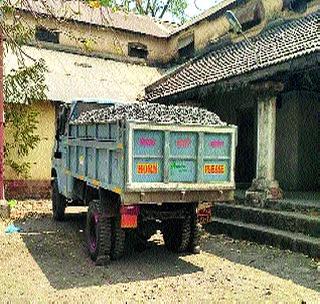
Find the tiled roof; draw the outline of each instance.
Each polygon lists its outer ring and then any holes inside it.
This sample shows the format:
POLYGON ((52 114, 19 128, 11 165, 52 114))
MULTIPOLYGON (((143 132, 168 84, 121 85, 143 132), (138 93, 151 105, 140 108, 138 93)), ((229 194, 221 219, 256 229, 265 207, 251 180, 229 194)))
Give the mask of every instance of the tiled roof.
MULTIPOLYGON (((37 48, 29 46, 24 46, 23 51, 34 59, 44 59, 49 71, 45 74, 46 82, 48 87, 47 98, 53 101, 62 101, 67 102, 77 98, 112 99, 127 102, 134 101, 140 96, 144 96, 144 88, 161 77, 161 70, 151 67, 131 64, 109 60, 73 54, 63 52, 37 48)), ((4 58, 5 76, 13 69, 18 69, 17 56, 9 51, 4 58)), ((34 62, 26 58, 27 65, 34 62)))
POLYGON ((146 88, 146 94, 145 98, 150 101, 169 96, 201 86, 211 84, 237 76, 291 60, 291 59, 315 52, 319 52, 320 48, 320 9, 318 11, 303 18, 287 22, 282 25, 268 29, 250 40, 250 43, 245 40, 236 44, 232 44, 217 50, 213 51, 202 57, 194 60, 180 67, 146 88))
POLYGON ((41 14, 58 18, 91 24, 94 25, 108 27, 140 33, 161 38, 165 38, 169 36, 172 30, 176 28, 175 24, 168 22, 159 21, 153 18, 132 13, 118 12, 113 12, 109 9, 104 7, 97 9, 90 8, 89 6, 81 1, 75 0, 66 1, 64 0, 39 0, 37 1, 27 1, 28 5, 18 5, 18 9, 26 11, 31 11, 36 14, 41 14))

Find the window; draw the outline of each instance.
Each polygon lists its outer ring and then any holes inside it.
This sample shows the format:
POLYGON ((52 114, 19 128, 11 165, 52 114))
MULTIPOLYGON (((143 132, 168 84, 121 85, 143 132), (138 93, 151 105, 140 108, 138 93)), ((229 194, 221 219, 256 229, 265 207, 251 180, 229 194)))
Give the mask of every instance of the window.
POLYGON ((36 40, 45 42, 49 42, 58 44, 59 42, 59 33, 55 31, 47 29, 43 27, 37 27, 36 29, 35 36, 36 40))
POLYGON ((188 58, 193 57, 194 55, 194 48, 195 50, 194 41, 194 36, 193 34, 186 37, 179 39, 178 44, 178 49, 179 57, 188 58))
POLYGON ((147 59, 148 55, 148 51, 147 46, 139 43, 129 43, 128 46, 128 54, 130 57, 134 57, 138 58, 147 59))

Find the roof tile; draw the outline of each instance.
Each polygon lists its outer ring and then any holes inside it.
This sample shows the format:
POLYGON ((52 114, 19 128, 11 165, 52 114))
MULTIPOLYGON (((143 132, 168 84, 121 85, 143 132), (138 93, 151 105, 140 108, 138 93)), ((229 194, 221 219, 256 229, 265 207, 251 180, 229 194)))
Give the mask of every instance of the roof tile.
POLYGON ((291 21, 277 27, 266 30, 259 35, 247 41, 242 41, 211 52, 201 58, 191 61, 168 74, 153 84, 146 88, 146 99, 150 101, 156 100, 160 98, 176 94, 199 86, 211 84, 216 82, 283 62, 288 61, 294 58, 315 52, 320 51, 320 9, 317 12, 300 19, 291 21))

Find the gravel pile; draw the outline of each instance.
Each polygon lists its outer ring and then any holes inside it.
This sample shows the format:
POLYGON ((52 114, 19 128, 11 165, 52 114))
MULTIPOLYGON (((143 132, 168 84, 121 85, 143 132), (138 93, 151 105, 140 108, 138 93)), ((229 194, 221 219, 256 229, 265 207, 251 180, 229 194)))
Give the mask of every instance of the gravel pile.
POLYGON ((120 120, 126 120, 144 122, 149 122, 169 124, 192 124, 212 126, 219 126, 226 125, 226 123, 222 122, 218 116, 214 113, 202 108, 187 106, 180 106, 166 105, 154 103, 135 103, 131 104, 126 104, 116 105, 81 113, 79 117, 71 123, 75 124, 104 123, 120 120))

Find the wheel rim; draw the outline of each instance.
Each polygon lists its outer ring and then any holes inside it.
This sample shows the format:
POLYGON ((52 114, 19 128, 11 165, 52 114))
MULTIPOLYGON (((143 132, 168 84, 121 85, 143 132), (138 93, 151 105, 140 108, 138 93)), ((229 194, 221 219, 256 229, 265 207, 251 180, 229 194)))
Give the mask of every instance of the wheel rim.
POLYGON ((96 252, 97 248, 98 236, 97 230, 97 226, 99 218, 97 213, 93 213, 90 218, 89 227, 89 249, 91 253, 92 253, 96 252))

